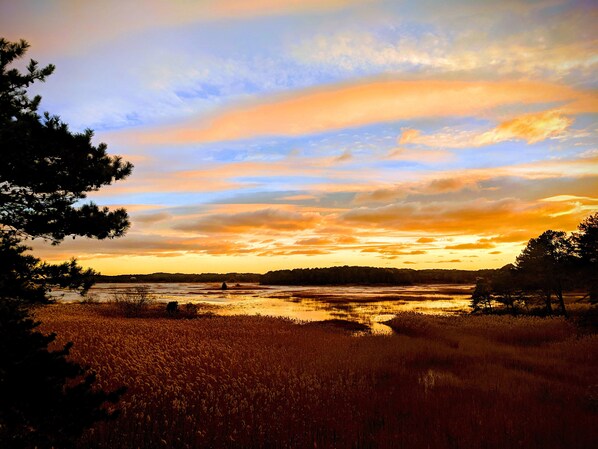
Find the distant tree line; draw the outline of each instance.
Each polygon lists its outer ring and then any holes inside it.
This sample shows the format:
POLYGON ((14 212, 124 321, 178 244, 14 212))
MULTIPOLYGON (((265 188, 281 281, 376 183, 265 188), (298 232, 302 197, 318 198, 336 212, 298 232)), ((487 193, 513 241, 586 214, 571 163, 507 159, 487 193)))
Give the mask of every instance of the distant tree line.
POLYGON ((435 269, 418 270, 410 269, 383 268, 360 266, 341 266, 337 267, 281 270, 270 271, 265 274, 251 273, 203 273, 199 274, 169 273, 106 275, 93 275, 93 281, 99 283, 199 283, 203 282, 258 283, 265 285, 347 285, 351 284, 372 285, 401 285, 424 284, 474 284, 481 276, 488 277, 498 270, 491 269, 477 270, 435 269))
POLYGON ((351 284, 374 285, 397 285, 428 284, 444 284, 448 283, 461 284, 472 284, 481 276, 485 276, 496 270, 451 270, 435 269, 421 270, 356 266, 341 266, 337 267, 269 271, 261 277, 261 284, 270 285, 346 285, 351 284))
POLYGON ((527 245, 517 258, 515 262, 478 279, 472 297, 471 305, 474 312, 484 312, 488 313, 507 311, 513 314, 528 311, 551 315, 556 312, 564 316, 568 314, 564 298, 564 291, 579 291, 584 293, 586 298, 594 305, 598 304, 598 213, 594 213, 580 223, 577 231, 569 235, 561 231, 547 230, 538 237, 530 239, 527 245))

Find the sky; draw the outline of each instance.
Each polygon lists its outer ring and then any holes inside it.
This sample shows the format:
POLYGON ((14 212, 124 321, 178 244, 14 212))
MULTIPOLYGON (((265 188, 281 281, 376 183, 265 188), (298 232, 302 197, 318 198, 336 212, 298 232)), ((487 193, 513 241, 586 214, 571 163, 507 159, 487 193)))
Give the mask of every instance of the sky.
POLYGON ((109 242, 79 238, 54 246, 35 240, 35 254, 54 263, 76 257, 80 263, 106 274, 166 272, 264 272, 275 269, 356 265, 420 269, 435 268, 462 269, 497 268, 514 261, 528 240, 548 229, 574 231, 581 220, 598 209, 598 5, 595 1, 365 0, 102 0, 0 0, 0 31, 9 40, 25 39, 32 45, 26 57, 58 67, 45 83, 32 86, 30 93, 42 95, 41 109, 60 116, 74 131, 95 130, 94 143, 106 142, 110 153, 120 155, 135 165, 132 176, 87 196, 97 204, 128 209, 132 224, 127 236, 109 242))

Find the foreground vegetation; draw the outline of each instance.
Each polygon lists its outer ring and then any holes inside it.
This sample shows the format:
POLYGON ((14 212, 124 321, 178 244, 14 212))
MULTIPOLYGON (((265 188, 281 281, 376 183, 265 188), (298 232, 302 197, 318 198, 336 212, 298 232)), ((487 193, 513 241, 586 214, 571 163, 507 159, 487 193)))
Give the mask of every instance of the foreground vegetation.
POLYGON ((551 318, 479 316, 437 317, 409 314, 400 315, 389 324, 396 330, 395 336, 357 336, 324 328, 300 326, 288 320, 246 316, 201 318, 190 320, 159 318, 125 318, 113 316, 109 305, 60 304, 38 309, 35 316, 43 321, 42 330, 58 332, 58 344, 74 341, 71 358, 96 370, 99 387, 110 390, 125 384, 129 389, 120 402, 121 416, 115 421, 95 424, 80 441, 81 448, 294 448, 303 447, 382 448, 473 447, 496 448, 590 448, 598 436, 595 424, 598 407, 598 387, 594 376, 598 365, 598 336, 581 330, 570 320, 551 318))

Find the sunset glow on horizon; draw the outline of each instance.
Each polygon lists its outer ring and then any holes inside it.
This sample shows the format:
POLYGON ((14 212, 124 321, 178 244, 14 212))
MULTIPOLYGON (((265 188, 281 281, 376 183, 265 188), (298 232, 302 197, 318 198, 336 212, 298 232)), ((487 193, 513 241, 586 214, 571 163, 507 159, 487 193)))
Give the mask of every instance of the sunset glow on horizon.
POLYGON ((60 261, 75 257, 84 265, 106 274, 169 272, 264 272, 275 269, 356 265, 419 269, 438 268, 464 269, 497 268, 513 262, 528 240, 548 229, 573 231, 584 218, 598 209, 598 6, 593 1, 456 1, 312 0, 116 1, 93 2, 26 0, 0 3, 2 37, 14 41, 25 38, 31 45, 26 57, 58 67, 45 83, 32 86, 31 93, 43 96, 40 109, 60 116, 74 131, 95 130, 94 143, 107 142, 109 154, 121 156, 135 165, 132 176, 91 194, 89 199, 103 206, 127 208, 133 225, 125 237, 113 240, 67 239, 58 247, 36 240, 29 243, 43 260, 60 261))

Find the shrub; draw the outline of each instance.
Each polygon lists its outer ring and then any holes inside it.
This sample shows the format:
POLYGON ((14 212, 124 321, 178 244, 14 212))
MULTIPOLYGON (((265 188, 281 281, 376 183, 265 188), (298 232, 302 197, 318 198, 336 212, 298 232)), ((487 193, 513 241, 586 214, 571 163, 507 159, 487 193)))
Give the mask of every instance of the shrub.
POLYGON ((178 311, 179 306, 178 301, 171 301, 167 303, 166 308, 167 313, 170 315, 176 314, 178 311))
POLYGON ((193 318, 197 316, 198 311, 198 307, 196 304, 192 303, 188 303, 184 305, 186 306, 184 311, 187 318, 193 318))
POLYGON ((154 301, 154 297, 150 292, 150 288, 144 284, 126 289, 114 294, 114 302, 119 310, 129 317, 136 317, 142 315, 154 301))

